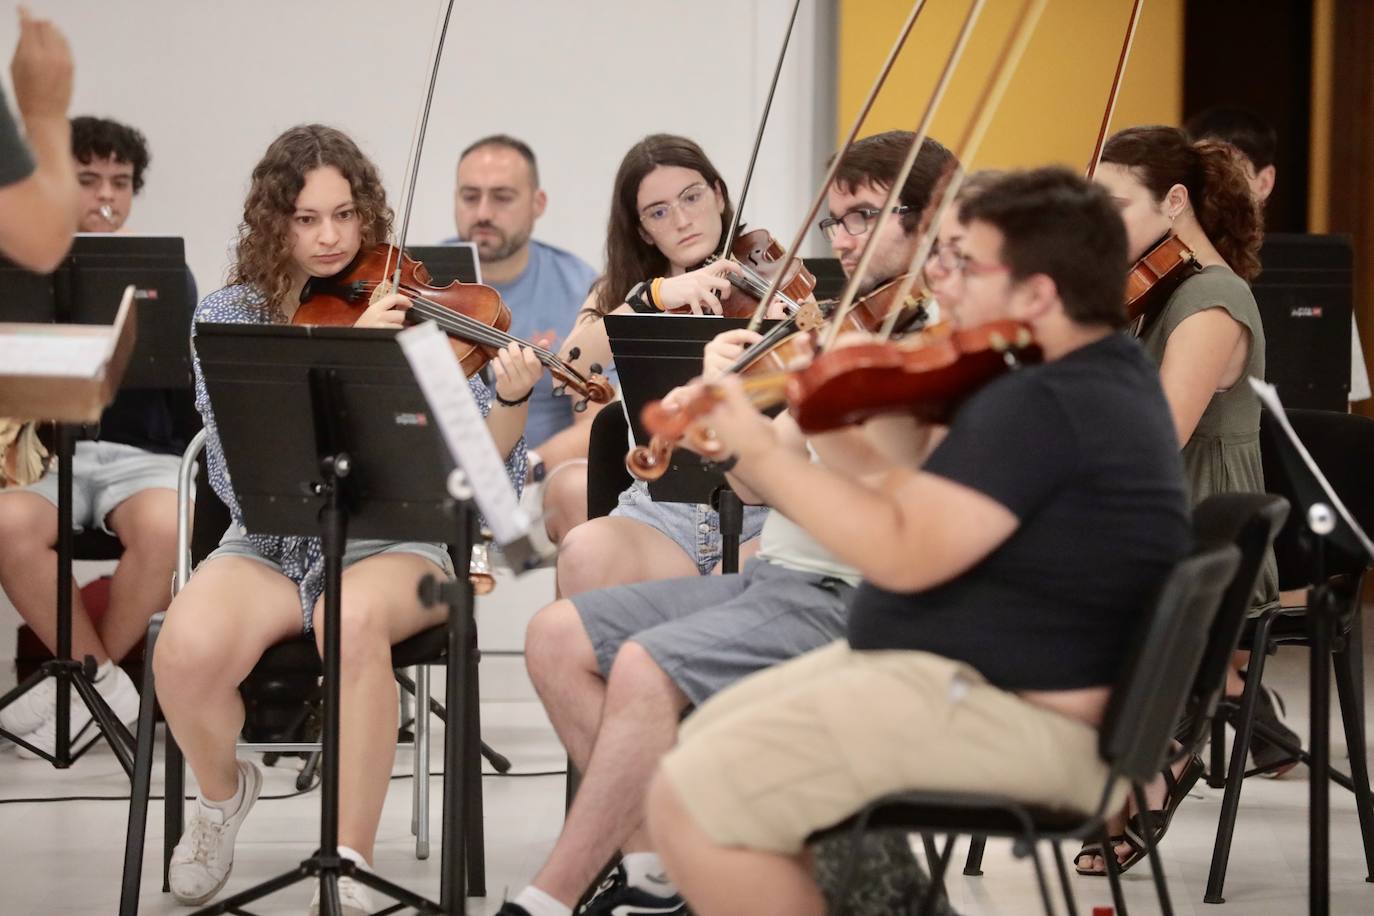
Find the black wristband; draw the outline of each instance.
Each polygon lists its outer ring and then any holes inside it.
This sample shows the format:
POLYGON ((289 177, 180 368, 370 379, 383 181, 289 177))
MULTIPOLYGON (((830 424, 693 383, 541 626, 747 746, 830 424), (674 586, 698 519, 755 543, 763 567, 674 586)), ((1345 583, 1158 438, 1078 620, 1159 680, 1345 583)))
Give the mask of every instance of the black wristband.
POLYGON ((653 280, 648 280, 640 283, 633 287, 624 300, 635 312, 640 313, 655 314, 661 311, 653 302, 651 291, 653 280))
POLYGON ((527 402, 533 394, 533 387, 526 392, 523 396, 515 400, 508 400, 502 397, 497 389, 493 388, 493 396, 496 401, 503 406, 509 407, 513 407, 521 405, 527 402))

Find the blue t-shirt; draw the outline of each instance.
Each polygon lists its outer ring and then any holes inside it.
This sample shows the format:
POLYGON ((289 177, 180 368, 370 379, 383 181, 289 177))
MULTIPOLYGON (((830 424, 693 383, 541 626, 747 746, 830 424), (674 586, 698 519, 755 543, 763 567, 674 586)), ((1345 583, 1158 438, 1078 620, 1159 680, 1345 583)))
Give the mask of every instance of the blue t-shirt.
MULTIPOLYGON (((545 348, 556 351, 571 331, 578 311, 597 276, 596 270, 568 251, 531 239, 529 261, 524 271, 513 281, 502 284, 488 283, 499 292, 512 314, 511 334, 528 341, 551 330, 557 338, 545 348)), ((531 399, 525 433, 526 441, 534 448, 571 424, 571 401, 566 397, 554 397, 551 376, 546 371, 537 383, 531 399)), ((444 240, 443 244, 452 244, 460 240, 456 237, 444 240)))

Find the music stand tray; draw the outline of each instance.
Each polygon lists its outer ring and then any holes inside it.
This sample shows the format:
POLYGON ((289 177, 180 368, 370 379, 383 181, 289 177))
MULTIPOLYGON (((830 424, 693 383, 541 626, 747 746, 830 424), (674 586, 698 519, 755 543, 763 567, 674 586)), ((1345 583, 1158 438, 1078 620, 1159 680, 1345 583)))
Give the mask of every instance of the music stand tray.
MULTIPOLYGON (((438 905, 339 857, 337 846, 339 698, 339 628, 343 553, 347 536, 448 542, 458 560, 457 581, 465 586, 476 514, 470 501, 451 497, 446 483, 453 464, 412 372, 390 330, 202 323, 197 328, 196 348, 244 521, 250 530, 266 534, 321 536, 325 555, 325 709, 322 742, 321 840, 319 850, 293 870, 200 911, 207 914, 237 912, 248 903, 299 881, 320 877, 322 913, 337 912, 337 878, 346 875, 422 912, 449 912, 449 899, 462 900, 465 824, 457 773, 467 759, 466 729, 459 718, 445 731, 445 792, 458 792, 456 817, 444 819, 442 900, 438 905)), ((461 613, 449 614, 448 697, 461 697, 466 681, 472 609, 471 587, 459 587, 461 613)))

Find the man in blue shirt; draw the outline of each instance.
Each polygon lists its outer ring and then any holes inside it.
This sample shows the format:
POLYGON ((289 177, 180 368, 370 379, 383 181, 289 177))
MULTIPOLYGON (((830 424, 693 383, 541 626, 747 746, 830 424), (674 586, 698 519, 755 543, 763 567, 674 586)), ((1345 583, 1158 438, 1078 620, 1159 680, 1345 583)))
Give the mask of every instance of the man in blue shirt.
MULTIPOLYGON (((512 312, 511 334, 553 350, 568 335, 597 272, 571 252, 531 239, 534 224, 546 209, 547 196, 540 187, 536 158, 527 144, 508 135, 492 135, 478 140, 461 153, 457 167, 454 212, 458 236, 445 243, 466 240, 477 245, 483 282, 497 289, 512 312)), ((525 434, 529 448, 535 448, 572 423, 572 399, 553 395, 553 383, 546 372, 533 390, 525 434)), ((538 458, 531 454, 532 467, 538 458)))

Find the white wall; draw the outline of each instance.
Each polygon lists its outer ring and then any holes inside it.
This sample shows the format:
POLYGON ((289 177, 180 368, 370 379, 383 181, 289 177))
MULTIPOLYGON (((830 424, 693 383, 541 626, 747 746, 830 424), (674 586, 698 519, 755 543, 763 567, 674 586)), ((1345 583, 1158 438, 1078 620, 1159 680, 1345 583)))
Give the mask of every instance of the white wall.
MULTIPOLYGON (((72 43, 78 71, 73 113, 105 115, 133 124, 146 133, 154 160, 128 226, 133 232, 182 234, 203 295, 221 285, 251 168, 277 133, 299 122, 318 121, 344 128, 377 163, 398 210, 401 182, 442 0, 235 0, 28 0, 36 12, 58 21, 72 43)), ((498 130, 522 137, 536 150, 551 203, 535 234, 601 266, 611 179, 626 148, 647 132, 683 133, 701 143, 737 194, 791 1, 787 0, 512 0, 457 2, 450 26, 421 168, 409 241, 424 244, 452 234, 451 199, 455 154, 471 140, 498 130)), ((833 134, 833 0, 805 0, 777 94, 745 217, 788 241, 811 197, 833 134)), ((10 3, 0 16, 0 48, 8 56, 18 33, 10 3)))

